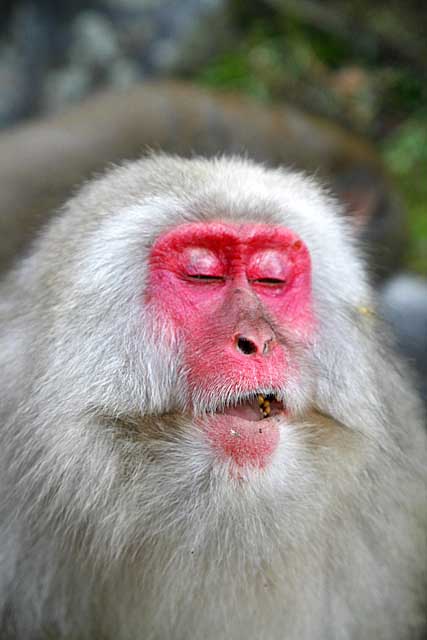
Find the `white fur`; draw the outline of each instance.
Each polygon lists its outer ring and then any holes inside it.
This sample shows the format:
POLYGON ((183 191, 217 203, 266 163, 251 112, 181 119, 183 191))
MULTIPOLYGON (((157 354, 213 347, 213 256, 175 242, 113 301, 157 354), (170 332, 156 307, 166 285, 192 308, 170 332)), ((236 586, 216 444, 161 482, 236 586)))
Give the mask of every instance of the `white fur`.
MULTIPOLYGON (((44 634, 67 639, 162 640, 212 639, 287 640, 403 640, 416 637, 422 626, 422 587, 426 541, 424 458, 427 445, 417 400, 412 396, 405 369, 390 354, 376 322, 358 313, 358 307, 371 305, 371 295, 357 251, 335 201, 306 176, 282 170, 269 170, 238 158, 184 160, 165 156, 155 156, 118 168, 85 186, 41 235, 32 252, 3 283, 0 332, 0 383, 5 399, 1 426, 0 549, 0 605, 4 618, 4 637, 32 640, 44 634), (167 321, 142 306, 149 248, 160 233, 183 222, 217 219, 279 223, 294 230, 310 248, 313 272, 313 305, 318 327, 316 341, 309 350, 294 346, 302 377, 282 389, 294 417, 281 427, 281 441, 271 463, 264 471, 245 469, 238 478, 229 465, 217 459, 201 430, 187 417, 188 399, 179 338, 167 321), (148 429, 167 429, 164 438, 132 437, 123 431, 122 422, 140 418, 148 429), (312 409, 330 416, 336 427, 330 430, 310 417, 312 409)), ((193 399, 196 413, 228 400, 227 389, 218 387, 193 399)))

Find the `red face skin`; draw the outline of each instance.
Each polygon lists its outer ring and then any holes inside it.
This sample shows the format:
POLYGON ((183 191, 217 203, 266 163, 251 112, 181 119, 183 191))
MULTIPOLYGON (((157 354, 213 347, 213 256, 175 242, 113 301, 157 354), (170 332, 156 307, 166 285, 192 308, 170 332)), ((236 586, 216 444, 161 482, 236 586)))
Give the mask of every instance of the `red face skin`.
MULTIPOLYGON (((291 330, 299 341, 309 341, 313 331, 313 318, 311 304, 311 269, 309 252, 301 239, 289 229, 274 225, 211 222, 184 224, 161 236, 153 246, 150 257, 150 271, 146 297, 149 303, 156 306, 162 316, 169 317, 184 341, 184 355, 190 393, 221 398, 230 393, 250 393, 265 389, 283 389, 289 374, 296 375, 283 336, 291 330)), ((260 421, 261 413, 248 404, 200 420, 212 445, 223 457, 232 459, 238 465, 265 466, 276 448, 279 438, 277 416, 260 421)))

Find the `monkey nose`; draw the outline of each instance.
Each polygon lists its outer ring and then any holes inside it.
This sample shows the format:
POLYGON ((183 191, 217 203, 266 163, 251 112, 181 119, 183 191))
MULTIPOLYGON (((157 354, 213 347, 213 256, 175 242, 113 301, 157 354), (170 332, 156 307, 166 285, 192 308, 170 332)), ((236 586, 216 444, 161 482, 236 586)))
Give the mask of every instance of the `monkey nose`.
POLYGON ((264 355, 268 354, 274 343, 274 338, 272 334, 267 333, 263 334, 247 333, 243 334, 237 334, 235 337, 235 347, 241 354, 248 355, 259 354, 264 355))

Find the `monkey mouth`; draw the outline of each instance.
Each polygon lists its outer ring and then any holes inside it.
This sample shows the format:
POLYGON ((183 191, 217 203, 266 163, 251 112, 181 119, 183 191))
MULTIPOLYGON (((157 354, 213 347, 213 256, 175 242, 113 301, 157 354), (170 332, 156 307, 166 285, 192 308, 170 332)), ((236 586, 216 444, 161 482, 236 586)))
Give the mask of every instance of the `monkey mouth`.
POLYGON ((284 413, 285 409, 283 402, 273 393, 265 394, 259 392, 248 397, 241 399, 234 405, 225 407, 220 413, 238 418, 245 421, 255 422, 278 416, 284 413))
POLYGON ((238 398, 234 404, 223 407, 213 414, 208 415, 201 423, 213 448, 222 460, 231 461, 238 467, 252 467, 263 468, 267 466, 272 457, 280 439, 280 416, 286 415, 286 410, 282 401, 273 393, 267 394, 258 392, 238 398))

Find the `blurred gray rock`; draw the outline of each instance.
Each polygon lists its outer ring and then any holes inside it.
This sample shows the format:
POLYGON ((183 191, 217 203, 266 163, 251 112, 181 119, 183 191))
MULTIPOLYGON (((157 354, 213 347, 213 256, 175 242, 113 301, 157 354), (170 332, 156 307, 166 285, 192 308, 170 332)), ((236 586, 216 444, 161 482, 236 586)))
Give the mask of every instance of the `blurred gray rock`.
POLYGON ((402 352, 415 367, 419 377, 419 387, 427 404, 427 281, 415 276, 403 272, 388 281, 381 290, 381 309, 382 313, 393 329, 397 339, 398 346, 402 352))
POLYGON ((15 0, 3 14, 4 24, 0 30, 0 129, 25 117, 60 110, 68 103, 77 102, 96 90, 108 87, 123 89, 142 79, 193 71, 223 47, 230 36, 226 0, 65 0, 58 2, 54 0, 15 0))
POLYGON ((18 54, 15 48, 7 45, 0 47, 0 86, 2 89, 0 92, 0 123, 6 123, 16 120, 25 113, 26 103, 26 81, 23 75, 18 54))
POLYGON ((103 66, 111 64, 114 59, 118 57, 119 49, 116 32, 112 23, 109 19, 93 10, 91 11, 83 11, 77 17, 72 26, 72 42, 70 47, 69 56, 72 61, 76 64, 104 67, 103 66))

